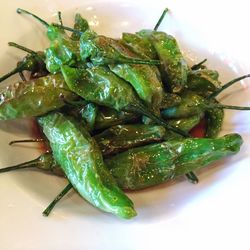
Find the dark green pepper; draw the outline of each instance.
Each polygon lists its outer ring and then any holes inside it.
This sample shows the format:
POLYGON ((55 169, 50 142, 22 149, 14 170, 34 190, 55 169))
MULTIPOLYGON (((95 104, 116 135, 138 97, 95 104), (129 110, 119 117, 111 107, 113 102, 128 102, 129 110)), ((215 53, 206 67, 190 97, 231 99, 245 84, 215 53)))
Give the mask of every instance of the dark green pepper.
POLYGON ((59 163, 65 174, 73 186, 79 193, 83 197, 92 204, 101 210, 112 213, 123 218, 130 218, 136 215, 132 202, 118 187, 115 181, 105 166, 102 157, 101 153, 94 139, 90 136, 86 130, 75 121, 66 117, 60 113, 51 113, 44 117, 39 118, 39 123, 42 127, 45 134, 49 140, 55 160, 59 163))

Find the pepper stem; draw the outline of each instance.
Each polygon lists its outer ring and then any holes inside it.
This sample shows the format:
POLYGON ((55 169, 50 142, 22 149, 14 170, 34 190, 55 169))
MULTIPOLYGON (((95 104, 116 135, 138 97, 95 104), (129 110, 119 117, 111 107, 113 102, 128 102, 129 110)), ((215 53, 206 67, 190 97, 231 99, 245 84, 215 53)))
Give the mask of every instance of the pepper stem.
POLYGON ((239 110, 245 111, 249 111, 250 109, 250 107, 234 106, 230 105, 216 104, 211 104, 209 105, 205 108, 210 109, 217 108, 224 109, 239 110))
POLYGON ((11 171, 23 169, 28 168, 36 168, 40 161, 40 155, 39 157, 33 160, 26 162, 16 165, 4 168, 2 168, 0 169, 0 173, 10 172, 11 171))
POLYGON ((27 81, 27 80, 24 75, 23 72, 19 72, 19 75, 22 81, 25 81, 23 82, 27 81))
POLYGON ((72 188, 73 187, 71 183, 69 183, 55 198, 43 212, 44 217, 45 216, 48 216, 51 212, 52 210, 59 201, 69 192, 72 188))
POLYGON ((53 23, 53 26, 58 27, 71 32, 76 33, 80 35, 81 35, 83 34, 84 33, 80 31, 73 28, 68 27, 63 25, 60 25, 53 23))
POLYGON ((19 8, 17 10, 18 15, 19 14, 23 14, 23 13, 31 16, 37 20, 45 26, 48 27, 49 25, 47 22, 36 15, 26 10, 19 8))
POLYGON ((190 172, 184 175, 186 176, 186 177, 189 182, 193 184, 197 184, 199 181, 198 177, 193 173, 195 172, 190 172))
POLYGON ((10 141, 9 144, 10 145, 21 143, 37 142, 42 142, 46 141, 42 138, 36 138, 34 139, 30 139, 16 140, 10 141))
POLYGON ((200 69, 203 64, 208 60, 206 59, 202 60, 202 61, 198 63, 193 65, 191 68, 191 70, 196 70, 200 69))
POLYGON ((250 74, 246 74, 248 75, 244 75, 240 77, 234 79, 230 81, 224 85, 219 89, 211 94, 208 98, 210 99, 214 98, 218 95, 223 91, 235 83, 237 83, 237 82, 246 78, 250 77, 250 74))
POLYGON ((62 19, 62 15, 61 11, 58 11, 57 13, 59 22, 62 27, 63 25, 62 19))
POLYGON ((30 49, 18 44, 13 42, 9 42, 8 45, 19 49, 24 51, 30 54, 34 55, 38 55, 38 53, 30 49))
POLYGON ((22 64, 18 66, 14 69, 8 73, 1 77, 0 78, 0 82, 1 82, 13 75, 17 73, 22 71, 23 69, 23 65, 22 64))
POLYGON ((165 8, 162 14, 159 19, 154 28, 154 31, 157 31, 158 28, 162 22, 166 14, 169 10, 168 8, 165 8))

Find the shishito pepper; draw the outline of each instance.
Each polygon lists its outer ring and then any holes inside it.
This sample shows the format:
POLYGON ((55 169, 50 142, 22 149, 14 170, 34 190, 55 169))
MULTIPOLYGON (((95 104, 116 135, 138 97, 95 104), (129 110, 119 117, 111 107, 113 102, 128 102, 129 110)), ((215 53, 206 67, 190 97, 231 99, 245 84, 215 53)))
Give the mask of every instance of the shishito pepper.
POLYGON ((119 186, 124 189, 128 189, 135 190, 148 187, 159 184, 203 167, 217 160, 237 153, 240 149, 242 142, 241 136, 237 134, 230 134, 223 137, 214 139, 206 138, 191 138, 149 145, 132 149, 106 160, 105 162, 110 171, 117 181, 119 186))
POLYGON ((54 158, 60 165, 69 181, 82 197, 101 210, 112 213, 123 218, 130 218, 136 215, 132 202, 118 187, 115 181, 105 166, 101 153, 94 139, 90 136, 86 130, 75 121, 67 117, 60 113, 51 113, 46 116, 39 118, 39 123, 42 127, 43 131, 50 142, 54 158))
POLYGON ((36 79, 25 82, 21 82, 10 85, 4 89, 0 90, 0 120, 7 120, 21 118, 25 118, 43 115, 50 111, 60 108, 65 105, 65 103, 60 96, 64 95, 64 99, 70 101, 76 99, 77 97, 74 93, 70 91, 66 84, 62 75, 58 74, 56 75, 50 75, 36 79))
POLYGON ((179 92, 185 87, 189 70, 187 63, 184 58, 181 52, 177 43, 176 39, 172 36, 163 32, 148 30, 143 30, 136 33, 139 35, 150 39, 156 51, 161 62, 161 72, 164 85, 165 84, 166 88, 170 90, 175 93, 175 92, 179 92))

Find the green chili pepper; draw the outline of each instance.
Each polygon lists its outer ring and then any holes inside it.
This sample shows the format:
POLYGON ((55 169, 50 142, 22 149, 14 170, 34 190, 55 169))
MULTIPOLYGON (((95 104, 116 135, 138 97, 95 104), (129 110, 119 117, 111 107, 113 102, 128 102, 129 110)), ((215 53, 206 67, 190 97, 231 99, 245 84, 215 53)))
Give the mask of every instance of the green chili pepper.
POLYGON ((217 71, 210 70, 206 69, 202 69, 202 70, 189 71, 188 78, 186 87, 190 90, 194 91, 200 95, 203 96, 207 97, 208 96, 212 93, 217 90, 221 87, 221 83, 218 79, 219 75, 217 71))
POLYGON ((124 46, 116 40, 108 37, 98 35, 94 32, 90 30, 86 30, 81 36, 80 41, 80 56, 83 61, 90 60, 94 66, 121 63, 139 64, 158 65, 160 62, 156 60, 143 59, 134 57, 128 57, 126 54, 127 50, 125 46, 124 46))
MULTIPOLYGON (((86 19, 84 19, 78 12, 75 16, 75 20, 74 29, 76 30, 80 30, 78 31, 84 32, 89 29, 89 25, 86 19)), ((82 36, 78 33, 74 32, 73 34, 72 32, 71 39, 78 41, 80 40, 80 36, 82 36)))
POLYGON ((0 91, 0 120, 7 120, 12 119, 32 117, 42 115, 50 111, 60 108, 65 105, 65 104, 60 96, 63 95, 66 100, 73 100, 77 98, 77 96, 69 90, 61 74, 57 74, 52 76, 50 75, 33 80, 25 82, 21 82, 13 84, 5 88, 0 91))
POLYGON ((158 117, 150 111, 143 105, 141 101, 136 95, 130 85, 120 78, 118 77, 107 68, 103 67, 95 67, 87 69, 74 69, 67 66, 62 66, 61 69, 65 80, 71 90, 86 100, 97 104, 116 109, 118 111, 123 111, 132 112, 145 115, 147 116, 159 125, 161 125, 177 133, 187 136, 186 133, 170 126, 162 119, 158 117))
POLYGON ((223 137, 214 139, 204 138, 190 138, 177 141, 164 142, 159 144, 154 144, 132 149, 106 160, 106 164, 110 171, 117 181, 119 186, 124 189, 130 189, 135 190, 148 187, 159 184, 185 174, 191 171, 196 170, 226 156, 236 154, 240 149, 242 142, 242 138, 237 134, 231 134, 223 137))
POLYGON ((150 30, 144 30, 137 32, 140 36, 149 38, 153 44, 155 49, 162 64, 161 71, 163 82, 166 86, 166 88, 171 90, 173 92, 180 92, 185 86, 187 82, 187 78, 189 70, 186 62, 182 55, 175 38, 163 32, 154 31, 150 30))
POLYGON ((163 90, 162 85, 154 71, 150 66, 146 65, 141 65, 121 64, 116 65, 109 65, 110 69, 117 75, 125 80, 131 84, 134 88, 139 97, 150 107, 157 112, 161 104, 163 97, 163 90))
POLYGON ((110 128, 97 135, 94 136, 95 140, 96 140, 101 151, 104 156, 117 153, 133 147, 147 144, 153 142, 162 140, 165 134, 165 128, 161 126, 154 126, 138 124, 136 125, 118 125, 110 128))
POLYGON ((83 197, 92 204, 101 210, 112 213, 123 218, 130 218, 136 216, 132 201, 119 189, 111 175, 105 166, 103 161, 102 156, 94 139, 93 140, 86 130, 74 121, 64 116, 60 113, 51 113, 44 117, 39 118, 39 123, 42 127, 45 134, 49 140, 56 161, 59 163, 65 174, 73 186, 80 194, 83 197))
POLYGON ((172 107, 165 109, 161 112, 162 115, 165 119, 170 118, 183 118, 191 116, 200 114, 208 110, 210 110, 216 108, 222 109, 243 110, 250 110, 250 107, 245 107, 226 105, 214 102, 213 99, 206 99, 203 97, 193 92, 189 91, 184 91, 181 96, 182 98, 182 102, 178 106, 172 107))

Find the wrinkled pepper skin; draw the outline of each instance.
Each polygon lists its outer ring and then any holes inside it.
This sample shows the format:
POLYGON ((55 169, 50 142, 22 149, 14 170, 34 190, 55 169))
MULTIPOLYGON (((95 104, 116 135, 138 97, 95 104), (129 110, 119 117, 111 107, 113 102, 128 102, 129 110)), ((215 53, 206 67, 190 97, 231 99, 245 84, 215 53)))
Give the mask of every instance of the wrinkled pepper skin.
POLYGON ((118 125, 110 128, 97 135, 94 136, 103 155, 104 156, 118 153, 134 147, 140 146, 154 142, 158 142, 162 140, 164 136, 166 131, 164 127, 160 126, 138 124, 134 125, 118 125))
POLYGON ((65 104, 60 96, 63 95, 65 100, 73 100, 77 98, 77 96, 69 90, 61 74, 55 75, 50 75, 29 81, 25 82, 21 82, 13 84, 5 88, 0 91, 0 120, 7 120, 21 118, 26 118, 43 115, 50 111, 63 107, 65 104))
POLYGON ((177 93, 181 91, 185 86, 187 82, 187 78, 189 70, 187 63, 184 58, 180 50, 175 38, 163 32, 147 30, 143 30, 136 33, 143 37, 147 37, 151 40, 160 60, 162 65, 161 70, 163 77, 163 82, 166 86, 168 90, 169 88, 173 93, 177 93))
POLYGON ((147 105, 147 106, 151 108, 157 112, 160 107, 163 97, 163 87, 161 82, 158 78, 153 68, 154 66, 145 65, 137 64, 115 64, 113 65, 109 65, 110 70, 131 84, 142 101, 143 100, 147 105))
POLYGON ((102 66, 95 67, 88 69, 77 69, 71 68, 67 66, 63 66, 62 71, 64 78, 69 88, 74 92, 86 100, 91 102, 111 108, 115 109, 119 111, 123 110, 131 104, 135 103, 138 98, 134 92, 131 86, 123 80, 118 77, 107 68, 102 66))
MULTIPOLYGON (((139 64, 129 64, 124 63, 120 64, 110 64, 109 67, 114 73, 125 80, 131 84, 140 98, 142 100, 150 107, 155 110, 159 109, 161 103, 163 98, 163 86, 161 81, 158 76, 159 72, 156 66, 139 64)), ((141 55, 137 55, 128 49, 118 42, 117 41, 114 45, 115 48, 127 57, 132 58, 139 58, 143 59, 141 55)))
POLYGON ((74 121, 60 113, 51 113, 46 116, 38 119, 39 123, 42 127, 43 131, 50 142, 54 158, 58 163, 73 186, 79 193, 79 194, 93 205, 104 211, 112 213, 122 218, 133 218, 136 214, 132 202, 118 187, 115 181, 105 166, 102 157, 101 153, 95 141, 84 128, 74 121))
POLYGON ((221 87, 221 83, 218 79, 219 75, 217 71, 205 69, 200 70, 190 71, 188 75, 188 78, 186 86, 188 89, 193 91, 197 93, 202 96, 207 97, 212 93, 217 90, 221 87))
POLYGON ((118 154, 111 158, 106 160, 105 162, 110 171, 122 189, 126 189, 137 190, 159 184, 183 175, 187 173, 201 168, 215 161, 223 158, 227 156, 235 154, 239 151, 243 141, 239 134, 230 134, 223 137, 214 139, 206 138, 190 138, 181 140, 159 143, 131 149, 125 152, 118 154))
POLYGON ((152 38, 153 44, 163 65, 163 70, 166 72, 168 81, 169 81, 170 88, 174 93, 179 92, 183 89, 186 84, 187 80, 188 70, 189 72, 188 66, 185 60, 182 55, 175 38, 165 33, 161 32, 155 32, 152 34, 152 38))

